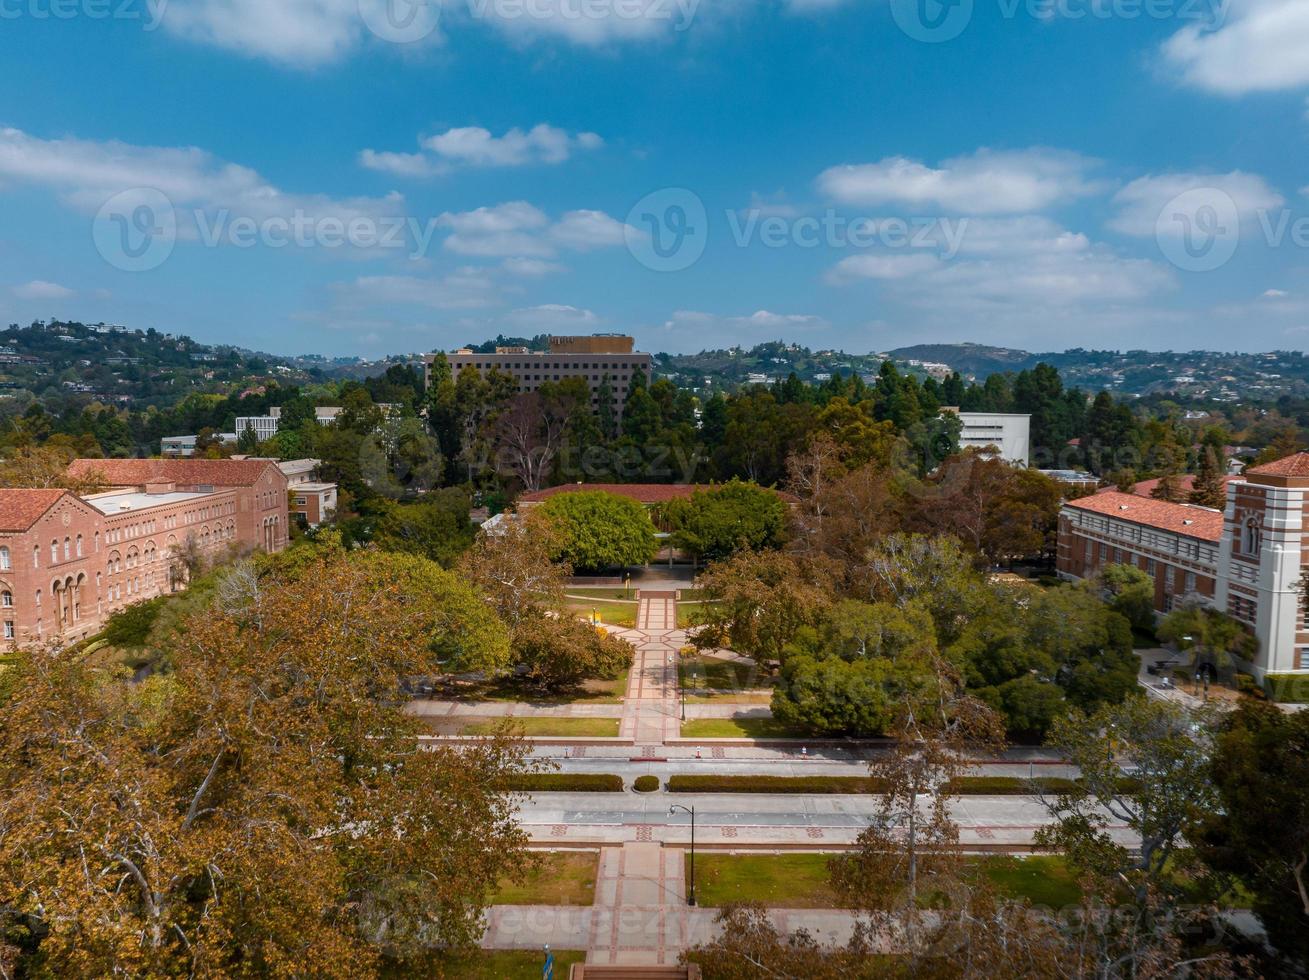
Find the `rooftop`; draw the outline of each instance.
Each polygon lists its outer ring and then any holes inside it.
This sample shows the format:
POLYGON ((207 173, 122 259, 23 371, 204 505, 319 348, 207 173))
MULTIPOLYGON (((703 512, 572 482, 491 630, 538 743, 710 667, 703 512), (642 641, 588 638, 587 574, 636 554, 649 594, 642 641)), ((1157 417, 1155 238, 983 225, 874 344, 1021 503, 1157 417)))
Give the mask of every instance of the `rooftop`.
POLYGON ((1222 511, 1185 504, 1174 503, 1111 490, 1065 503, 1065 508, 1091 512, 1216 543, 1222 536, 1224 520, 1222 511))
POLYGON ((1259 475, 1288 477, 1309 477, 1309 452, 1299 452, 1290 456, 1268 463, 1248 469, 1246 475, 1261 476, 1259 475))
POLYGON ((47 489, 0 489, 0 532, 19 532, 28 530, 69 491, 56 488, 47 489))
POLYGON ((124 491, 88 496, 85 500, 106 516, 111 516, 211 496, 207 493, 191 492, 148 493, 137 491, 124 491))
POLYGON ((68 473, 73 478, 87 478, 94 474, 100 476, 108 485, 121 487, 141 486, 147 483, 168 482, 184 485, 233 486, 249 486, 254 484, 273 463, 265 460, 147 459, 77 459, 69 466, 68 473))

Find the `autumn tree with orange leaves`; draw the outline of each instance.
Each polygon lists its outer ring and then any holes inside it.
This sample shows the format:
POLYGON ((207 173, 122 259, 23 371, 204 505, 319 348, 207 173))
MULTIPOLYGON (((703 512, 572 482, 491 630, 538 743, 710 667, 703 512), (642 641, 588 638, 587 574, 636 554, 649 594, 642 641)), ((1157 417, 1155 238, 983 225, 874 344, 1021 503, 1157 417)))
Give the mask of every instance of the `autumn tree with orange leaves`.
POLYGON ((214 606, 189 620, 171 654, 172 671, 135 685, 68 655, 34 650, 5 675, 0 714, 0 918, 9 949, 0 952, 0 976, 33 969, 63 977, 122 976, 368 977, 387 969, 438 975, 443 952, 475 947, 492 887, 529 864, 508 786, 528 767, 520 744, 496 738, 465 748, 420 746, 421 722, 403 711, 402 679, 455 667, 491 669, 508 659, 508 632, 466 584, 423 558, 332 550, 240 567, 217 591, 214 606))

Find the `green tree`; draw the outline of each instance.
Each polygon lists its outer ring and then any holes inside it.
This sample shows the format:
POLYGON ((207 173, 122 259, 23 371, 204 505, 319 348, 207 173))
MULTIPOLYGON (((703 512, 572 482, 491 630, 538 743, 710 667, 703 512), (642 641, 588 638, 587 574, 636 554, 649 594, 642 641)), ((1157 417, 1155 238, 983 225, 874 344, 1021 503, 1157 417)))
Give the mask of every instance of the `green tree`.
POLYGON ((254 455, 258 453, 259 449, 259 439, 254 429, 251 425, 247 424, 246 428, 241 432, 238 438, 238 449, 242 454, 249 455, 254 455))
POLYGON ((785 542, 787 506, 776 492, 734 479, 729 483, 707 490, 696 490, 689 499, 677 499, 664 506, 663 516, 672 530, 676 544, 703 559, 716 560, 726 558, 737 551, 779 547, 785 542))
POLYGON ((1186 603, 1176 608, 1163 619, 1156 633, 1161 641, 1176 644, 1181 650, 1194 652, 1197 667, 1207 664, 1217 670, 1226 671, 1232 667, 1234 657, 1249 662, 1256 658, 1258 650, 1258 640, 1244 624, 1230 616, 1200 603, 1186 603))
POLYGON ((1126 619, 1136 630, 1151 631, 1155 624, 1155 582, 1153 578, 1135 565, 1108 564, 1101 571, 1092 584, 1108 594, 1110 607, 1126 619))
POLYGON ((1217 454, 1211 446, 1203 445, 1200 447, 1198 468, 1189 499, 1192 504, 1222 510, 1225 506, 1226 500, 1225 483, 1219 466, 1217 454))
POLYGON ((428 494, 415 503, 398 503, 382 500, 375 506, 380 512, 373 517, 372 542, 383 550, 409 553, 428 558, 446 568, 451 568, 473 542, 475 531, 469 519, 470 509, 468 496, 462 489, 449 488, 428 494))
POLYGON ((1309 961, 1309 825, 1309 713, 1286 714, 1273 706, 1245 701, 1224 720, 1217 735, 1209 776, 1217 790, 1218 804, 1205 818, 1195 841, 1203 858, 1220 872, 1235 875, 1254 898, 1253 907, 1279 954, 1302 963, 1309 961))
POLYGON ((586 571, 646 564, 656 555, 654 527, 645 508, 632 499, 599 491, 576 491, 556 494, 539 507, 540 512, 554 525, 558 535, 555 557, 570 564, 576 570, 586 571))
POLYGON ((568 615, 535 616, 516 632, 514 647, 515 658, 524 669, 527 679, 543 689, 554 691, 575 685, 588 678, 617 678, 633 661, 633 649, 629 643, 568 615))

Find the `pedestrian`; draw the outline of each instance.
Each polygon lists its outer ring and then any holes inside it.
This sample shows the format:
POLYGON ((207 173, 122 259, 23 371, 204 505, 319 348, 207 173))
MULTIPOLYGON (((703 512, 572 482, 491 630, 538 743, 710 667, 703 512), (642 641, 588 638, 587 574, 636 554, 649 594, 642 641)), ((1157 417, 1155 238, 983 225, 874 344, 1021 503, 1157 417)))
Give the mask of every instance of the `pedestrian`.
POLYGON ((802 758, 808 759, 807 758, 807 746, 803 747, 802 748, 802 758))

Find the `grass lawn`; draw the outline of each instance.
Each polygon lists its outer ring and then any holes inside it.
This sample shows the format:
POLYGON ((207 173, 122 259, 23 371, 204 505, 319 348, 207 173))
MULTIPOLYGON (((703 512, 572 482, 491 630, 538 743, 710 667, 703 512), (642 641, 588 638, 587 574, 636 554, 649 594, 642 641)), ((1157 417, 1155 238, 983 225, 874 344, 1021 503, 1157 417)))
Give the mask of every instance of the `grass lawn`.
POLYGON ((1074 905, 1081 900, 1082 892, 1075 875, 1060 855, 1022 857, 1000 856, 978 859, 977 866, 1001 893, 1012 898, 1025 898, 1034 905, 1055 909, 1074 905))
POLYGON ((567 596, 589 599, 611 600, 637 602, 637 591, 635 587, 630 590, 612 587, 604 588, 590 588, 569 586, 564 589, 567 596))
POLYGON ((457 733, 463 735, 486 735, 495 733, 508 721, 514 733, 529 736, 575 737, 618 737, 620 720, 616 718, 578 718, 522 717, 518 718, 475 718, 459 719, 462 723, 457 733))
POLYGON ((766 688, 773 685, 774 679, 751 663, 735 662, 712 657, 693 656, 679 659, 679 683, 686 689, 689 697, 696 690, 705 688, 735 691, 766 688))
MULTIPOLYGON (((837 898, 829 884, 828 863, 832 855, 821 854, 733 855, 696 853, 697 902, 704 907, 719 907, 734 902, 754 901, 769 907, 798 908, 838 908, 837 898)), ((689 852, 686 856, 689 882, 689 852)))
POLYGON ((800 737, 800 733, 795 732, 768 718, 745 718, 743 719, 704 719, 689 721, 681 725, 681 738, 777 738, 800 737))
POLYGON ((701 624, 701 616, 706 604, 693 601, 679 601, 677 605, 677 626, 682 629, 701 624))
MULTIPOLYGON (((731 902, 756 901, 768 907, 801 908, 840 908, 839 899, 830 886, 828 864, 834 854, 770 854, 748 855, 697 854, 698 899, 704 907, 718 907, 731 902)), ((998 856, 975 859, 975 865, 1006 897, 1027 899, 1036 905, 1057 909, 1075 904, 1081 899, 1081 889, 1061 856, 1040 856, 1025 858, 998 856)))
MULTIPOLYGON (((460 980, 540 980, 543 971, 544 951, 494 950, 483 950, 471 956, 442 961, 440 976, 460 980)), ((566 951, 554 950, 556 978, 567 978, 572 964, 585 962, 586 955, 585 951, 566 951)), ((396 973, 394 978, 413 975, 396 973)))
POLYGON ((628 603, 599 602, 593 603, 570 598, 566 600, 568 610, 575 615, 590 620, 593 613, 598 615, 602 623, 627 628, 634 628, 636 624, 638 604, 634 602, 628 603))
POLYGON ((521 882, 502 880, 491 899, 492 904, 509 905, 556 905, 583 906, 593 904, 595 883, 599 859, 599 851, 581 852, 554 852, 541 855, 541 865, 528 873, 521 882))

